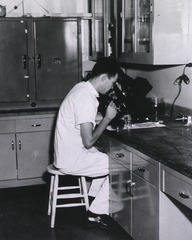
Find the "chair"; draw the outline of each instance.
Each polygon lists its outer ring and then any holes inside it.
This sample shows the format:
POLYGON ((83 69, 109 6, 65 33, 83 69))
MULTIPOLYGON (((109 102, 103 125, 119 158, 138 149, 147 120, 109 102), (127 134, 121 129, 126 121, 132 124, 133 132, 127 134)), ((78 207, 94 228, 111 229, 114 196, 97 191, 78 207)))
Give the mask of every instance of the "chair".
POLYGON ((86 210, 88 210, 89 206, 88 194, 87 189, 87 185, 86 180, 84 176, 73 176, 76 177, 78 181, 78 185, 71 185, 73 184, 62 186, 61 186, 60 182, 61 182, 60 178, 63 178, 68 176, 70 176, 62 173, 58 170, 52 165, 52 164, 47 167, 47 172, 51 174, 50 189, 49 196, 48 211, 48 215, 51 215, 51 222, 50 227, 54 229, 55 221, 56 209, 59 208, 65 208, 72 207, 85 206, 86 210), (80 202, 70 202, 70 199, 78 199, 79 197, 80 202), (61 200, 62 199, 66 200, 66 201, 62 203, 57 200, 61 200))

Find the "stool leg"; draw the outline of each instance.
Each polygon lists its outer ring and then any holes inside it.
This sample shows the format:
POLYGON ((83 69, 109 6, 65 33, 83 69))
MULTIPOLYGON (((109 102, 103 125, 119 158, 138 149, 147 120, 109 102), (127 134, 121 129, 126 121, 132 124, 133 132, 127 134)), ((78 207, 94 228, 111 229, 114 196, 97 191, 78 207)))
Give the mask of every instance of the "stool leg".
POLYGON ((50 188, 49 195, 48 210, 48 215, 52 214, 51 213, 52 208, 53 194, 53 189, 54 177, 55 176, 51 175, 50 188))
POLYGON ((83 192, 85 204, 86 210, 90 209, 89 208, 89 203, 88 196, 87 185, 85 177, 81 177, 81 181, 83 192))
POLYGON ((52 205, 51 220, 51 228, 54 228, 55 222, 56 208, 57 202, 58 186, 58 181, 59 183, 58 177, 59 179, 58 175, 55 175, 54 179, 53 188, 53 200, 52 205))

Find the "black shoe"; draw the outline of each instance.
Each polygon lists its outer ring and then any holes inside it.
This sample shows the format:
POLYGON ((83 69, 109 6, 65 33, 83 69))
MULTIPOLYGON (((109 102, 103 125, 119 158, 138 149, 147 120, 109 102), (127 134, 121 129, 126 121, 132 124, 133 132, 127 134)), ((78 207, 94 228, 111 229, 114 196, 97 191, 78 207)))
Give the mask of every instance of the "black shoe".
POLYGON ((111 224, 110 223, 110 217, 108 215, 104 214, 98 215, 93 213, 89 211, 88 210, 87 217, 88 225, 89 227, 96 226, 101 227, 106 229, 110 228, 111 224))

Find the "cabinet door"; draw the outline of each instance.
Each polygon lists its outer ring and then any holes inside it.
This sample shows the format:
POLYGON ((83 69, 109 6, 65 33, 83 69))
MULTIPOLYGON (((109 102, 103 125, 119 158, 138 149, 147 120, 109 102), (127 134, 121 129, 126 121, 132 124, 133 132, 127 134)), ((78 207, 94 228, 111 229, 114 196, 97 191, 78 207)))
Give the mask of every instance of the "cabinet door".
POLYGON ((121 59, 125 59, 128 61, 136 61, 137 63, 137 58, 142 56, 142 59, 138 60, 138 61, 145 62, 144 58, 150 58, 151 50, 152 52, 151 45, 151 18, 152 20, 151 13, 152 15, 151 8, 151 0, 135 0, 137 1, 129 0, 125 0, 123 1, 117 1, 115 16, 117 28, 117 39, 118 43, 117 48, 118 48, 117 52, 117 56, 121 59))
POLYGON ((52 144, 52 139, 51 141, 52 132, 50 131, 46 131, 44 132, 36 132, 20 133, 16 134, 17 142, 17 151, 18 173, 18 179, 32 178, 39 177, 43 177, 44 174, 48 165, 51 161, 52 151, 51 152, 52 144))
POLYGON ((92 0, 91 3, 91 10, 93 17, 90 21, 90 28, 91 32, 90 35, 91 39, 90 44, 90 59, 95 60, 99 57, 103 57, 104 55, 104 33, 105 35, 104 28, 104 16, 106 13, 104 10, 104 1, 102 0, 92 0))
POLYGON ((159 218, 158 209, 158 189, 142 178, 134 173, 133 172, 132 179, 133 186, 132 189, 132 235, 135 240, 157 240, 158 238, 158 216, 159 218))
POLYGON ((111 9, 113 9, 114 5, 114 1, 104 0, 91 0, 90 3, 90 10, 92 14, 92 18, 89 20, 90 34, 90 52, 89 57, 90 55, 90 60, 96 60, 100 57, 108 56, 112 56, 113 55, 114 47, 114 42, 113 35, 114 27, 112 21, 112 13, 111 9))
POLYGON ((28 71, 27 42, 27 26, 25 21, 21 20, 1 20, 0 23, 0 64, 1 68, 0 75, 0 102, 4 103, 23 102, 28 101, 29 85, 28 71))
POLYGON ((130 179, 130 171, 118 164, 118 166, 116 166, 116 171, 114 171, 110 173, 110 183, 112 187, 113 191, 112 200, 111 198, 110 205, 110 213, 113 219, 125 230, 130 234, 131 234, 131 198, 130 187, 129 185, 131 184, 130 179), (118 201, 111 201, 114 199, 118 199, 118 201), (118 207, 122 206, 120 205, 123 205, 122 209, 118 207))
POLYGON ((36 57, 35 55, 36 63, 36 95, 37 101, 48 100, 62 100, 69 91, 80 79, 79 75, 81 66, 80 65, 80 56, 79 52, 80 48, 79 41, 79 22, 76 20, 63 20, 60 19, 56 20, 45 20, 35 21, 36 39, 36 57))
POLYGON ((1 134, 0 137, 0 180, 6 180, 15 179, 17 178, 16 159, 15 140, 15 135, 13 134, 1 134))

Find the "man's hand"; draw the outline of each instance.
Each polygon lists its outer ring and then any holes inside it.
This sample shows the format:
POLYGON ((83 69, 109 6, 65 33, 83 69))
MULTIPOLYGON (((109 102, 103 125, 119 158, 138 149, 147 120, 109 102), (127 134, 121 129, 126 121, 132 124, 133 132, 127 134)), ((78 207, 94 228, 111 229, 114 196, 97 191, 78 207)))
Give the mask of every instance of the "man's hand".
POLYGON ((108 106, 106 110, 106 112, 105 117, 106 117, 111 120, 115 117, 117 113, 117 109, 115 103, 112 101, 111 101, 108 106))

